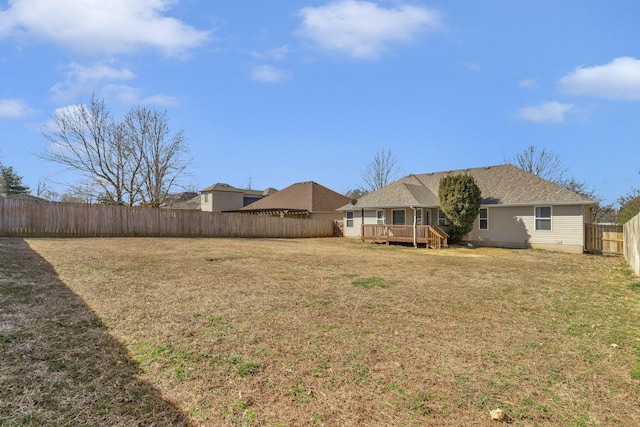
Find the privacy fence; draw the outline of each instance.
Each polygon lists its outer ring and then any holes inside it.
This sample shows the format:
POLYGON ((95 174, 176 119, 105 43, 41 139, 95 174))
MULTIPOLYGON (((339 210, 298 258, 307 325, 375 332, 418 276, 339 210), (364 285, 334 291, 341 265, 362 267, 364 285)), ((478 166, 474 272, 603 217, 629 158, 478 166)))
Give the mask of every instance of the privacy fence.
POLYGON ((640 214, 638 214, 624 225, 624 255, 627 261, 636 274, 640 276, 640 214))
POLYGON ((596 224, 585 224, 585 244, 587 252, 604 255, 623 255, 623 227, 620 225, 596 224))
POLYGON ((296 219, 245 215, 237 213, 221 213, 136 207, 62 203, 40 203, 21 200, 0 199, 0 236, 7 237, 235 237, 258 238, 301 238, 334 236, 334 222, 329 220, 296 219))

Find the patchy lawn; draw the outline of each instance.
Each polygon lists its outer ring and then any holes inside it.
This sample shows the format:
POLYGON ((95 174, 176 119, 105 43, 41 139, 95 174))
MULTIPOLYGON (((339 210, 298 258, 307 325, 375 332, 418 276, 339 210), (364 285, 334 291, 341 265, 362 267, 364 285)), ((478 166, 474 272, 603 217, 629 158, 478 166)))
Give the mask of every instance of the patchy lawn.
POLYGON ((506 412, 505 422, 520 426, 573 426, 640 425, 640 280, 631 274, 623 259, 540 251, 454 248, 440 251, 372 245, 343 239, 278 240, 189 239, 118 239, 0 239, 0 425, 194 425, 281 426, 432 425, 443 426, 500 425, 491 421, 489 410, 500 408, 506 412))

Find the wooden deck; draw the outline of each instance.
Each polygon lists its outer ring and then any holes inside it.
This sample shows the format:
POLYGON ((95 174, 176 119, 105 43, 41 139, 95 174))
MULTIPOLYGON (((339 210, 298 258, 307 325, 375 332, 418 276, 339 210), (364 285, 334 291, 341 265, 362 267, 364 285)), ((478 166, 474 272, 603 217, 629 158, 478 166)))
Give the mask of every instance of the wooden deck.
POLYGON ((417 226, 405 225, 397 225, 367 224, 362 226, 361 233, 362 241, 371 241, 379 243, 403 243, 424 244, 429 248, 440 249, 443 247, 447 247, 448 235, 444 230, 435 226, 421 225, 417 226))

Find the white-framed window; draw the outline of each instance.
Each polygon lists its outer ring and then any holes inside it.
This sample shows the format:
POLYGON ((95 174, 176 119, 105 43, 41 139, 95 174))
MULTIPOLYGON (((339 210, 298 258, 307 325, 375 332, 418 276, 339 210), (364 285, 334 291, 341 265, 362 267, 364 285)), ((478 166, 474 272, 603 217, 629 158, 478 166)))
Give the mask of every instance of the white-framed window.
POLYGON ((417 209, 416 212, 416 224, 418 225, 422 225, 422 209, 417 209))
POLYGON ((449 225, 449 222, 446 216, 442 210, 438 209, 438 225, 446 226, 449 225))
POLYGON ((392 213, 392 224, 395 225, 405 225, 405 210, 403 209, 401 210, 393 210, 392 213))
POLYGON ((346 227, 353 227, 354 225, 354 212, 352 211, 347 211, 346 214, 346 227))
POLYGON ((208 193, 204 193, 204 202, 207 203, 208 203, 208 193))
POLYGON ((551 206, 540 206, 535 208, 535 230, 552 231, 552 210, 551 206))
POLYGON ((489 221, 488 212, 488 208, 480 208, 479 213, 479 222, 478 224, 479 230, 488 230, 488 219, 489 221))
POLYGON ((385 211, 383 210, 379 210, 376 212, 377 224, 381 225, 385 224, 385 211))

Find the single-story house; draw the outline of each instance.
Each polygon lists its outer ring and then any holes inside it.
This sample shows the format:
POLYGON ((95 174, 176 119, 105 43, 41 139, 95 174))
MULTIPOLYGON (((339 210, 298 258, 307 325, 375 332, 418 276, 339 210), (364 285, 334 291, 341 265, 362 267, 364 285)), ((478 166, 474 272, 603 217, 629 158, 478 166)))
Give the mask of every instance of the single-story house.
POLYGON ((237 210, 278 191, 272 188, 264 190, 242 189, 237 188, 225 183, 217 183, 200 191, 200 210, 208 212, 217 212, 237 210))
POLYGON ((531 247, 572 252, 582 252, 585 246, 585 224, 589 222, 591 209, 595 202, 583 196, 512 165, 499 165, 478 168, 423 174, 411 174, 345 205, 339 209, 343 214, 344 236, 376 241, 422 243, 436 248, 446 244, 446 233, 447 219, 439 209, 439 184, 442 177, 449 175, 467 174, 472 176, 481 191, 481 208, 472 230, 463 240, 474 245, 519 248, 531 247))
POLYGON ((312 181, 296 183, 284 189, 269 195, 242 208, 239 212, 250 214, 324 220, 342 220, 342 214, 337 209, 349 202, 349 198, 317 183, 312 181))

